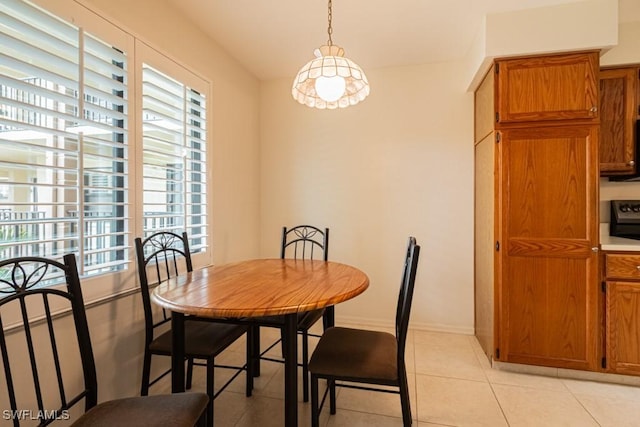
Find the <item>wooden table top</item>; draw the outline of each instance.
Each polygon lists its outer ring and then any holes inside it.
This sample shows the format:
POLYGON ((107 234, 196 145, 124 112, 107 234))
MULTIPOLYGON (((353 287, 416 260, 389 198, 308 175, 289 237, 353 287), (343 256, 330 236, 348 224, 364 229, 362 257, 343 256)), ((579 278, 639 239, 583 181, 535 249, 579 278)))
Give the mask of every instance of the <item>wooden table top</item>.
POLYGON ((351 266, 330 261, 281 259, 255 259, 205 268, 179 275, 157 286, 152 293, 152 300, 159 305, 172 311, 205 317, 249 317, 287 314, 306 311, 333 305, 355 297, 366 290, 369 284, 369 280, 366 274, 351 266))

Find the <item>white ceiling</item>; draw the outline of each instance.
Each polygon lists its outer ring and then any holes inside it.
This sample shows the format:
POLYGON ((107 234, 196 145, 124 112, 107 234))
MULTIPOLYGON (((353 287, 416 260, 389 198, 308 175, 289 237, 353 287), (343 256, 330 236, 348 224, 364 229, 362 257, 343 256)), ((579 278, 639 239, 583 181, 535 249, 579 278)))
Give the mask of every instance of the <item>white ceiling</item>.
MULTIPOLYGON (((481 25, 483 17, 487 14, 576 2, 583 0, 333 0, 333 43, 343 47, 348 57, 365 69, 446 61, 463 57, 470 47, 481 25)), ((168 0, 261 80, 283 77, 293 77, 299 68, 313 58, 313 49, 327 42, 327 0, 168 0)), ((640 15, 640 0, 620 0, 620 17, 640 15)))

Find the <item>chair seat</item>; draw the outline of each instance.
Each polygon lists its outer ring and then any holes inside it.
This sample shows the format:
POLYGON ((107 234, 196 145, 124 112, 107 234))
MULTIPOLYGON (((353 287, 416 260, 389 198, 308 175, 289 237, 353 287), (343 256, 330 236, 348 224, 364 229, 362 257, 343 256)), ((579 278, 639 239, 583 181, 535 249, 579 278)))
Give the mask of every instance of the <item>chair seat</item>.
MULTIPOLYGON (((249 326, 210 322, 199 320, 191 320, 187 319, 185 322, 185 356, 189 357, 204 358, 217 355, 226 348, 247 331, 249 326)), ((171 355, 172 343, 172 332, 168 331, 157 337, 149 346, 150 351, 155 354, 167 355, 171 355)))
POLYGON ((326 330, 319 341, 309 363, 309 369, 312 374, 322 377, 330 377, 363 382, 384 380, 390 384, 396 384, 398 379, 397 358, 397 342, 395 336, 390 333, 338 327, 334 327, 326 330))
POLYGON ((77 421, 73 423, 71 427, 135 427, 154 427, 161 426, 184 427, 193 427, 197 423, 200 416, 206 409, 209 399, 206 393, 180 393, 181 394, 147 396, 119 399, 102 403, 94 407, 80 417, 77 421))

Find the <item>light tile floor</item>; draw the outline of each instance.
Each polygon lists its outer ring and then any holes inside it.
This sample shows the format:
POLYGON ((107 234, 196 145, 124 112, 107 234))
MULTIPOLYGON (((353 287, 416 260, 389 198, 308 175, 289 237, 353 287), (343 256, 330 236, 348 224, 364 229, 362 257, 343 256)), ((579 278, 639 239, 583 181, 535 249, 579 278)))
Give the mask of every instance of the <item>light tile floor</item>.
MULTIPOLYGON (((510 372, 491 367, 474 336, 411 330, 409 334, 406 347, 412 413, 415 426, 482 426, 491 427, 510 426, 553 427, 557 426, 580 427, 600 426, 611 427, 640 427, 640 386, 603 383, 590 380, 579 380, 510 372)), ((283 425, 283 365, 276 363, 262 361, 261 376, 256 380, 252 398, 246 398, 244 394, 244 375, 239 376, 215 401, 215 423, 216 427, 245 426, 275 427, 283 425)), ((381 426, 402 426, 399 395, 338 388, 337 415, 329 416, 327 407, 321 414, 321 426, 334 427, 381 426)), ((238 342, 216 360, 220 363, 244 362, 244 343, 238 342)), ((299 426, 310 426, 310 405, 303 402, 300 391, 299 406, 299 426)), ((204 390, 204 368, 196 368, 194 375, 194 390, 204 390)), ((261 329, 264 346, 280 334, 275 329, 261 329)), ((220 368, 216 373, 216 384, 220 386, 231 373, 220 368)), ((153 388, 154 393, 167 392, 170 382, 164 380, 153 388)), ((277 346, 272 352, 277 356, 280 350, 277 346)))

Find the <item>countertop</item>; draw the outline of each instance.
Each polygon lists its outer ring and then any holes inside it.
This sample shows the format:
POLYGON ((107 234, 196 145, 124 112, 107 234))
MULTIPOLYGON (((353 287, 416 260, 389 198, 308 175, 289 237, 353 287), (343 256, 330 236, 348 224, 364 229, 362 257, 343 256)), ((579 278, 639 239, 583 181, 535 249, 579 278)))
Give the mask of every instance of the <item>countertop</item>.
POLYGON ((600 249, 608 251, 636 251, 640 252, 640 240, 629 239, 625 238, 615 237, 609 235, 609 223, 600 223, 600 249))

